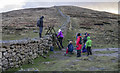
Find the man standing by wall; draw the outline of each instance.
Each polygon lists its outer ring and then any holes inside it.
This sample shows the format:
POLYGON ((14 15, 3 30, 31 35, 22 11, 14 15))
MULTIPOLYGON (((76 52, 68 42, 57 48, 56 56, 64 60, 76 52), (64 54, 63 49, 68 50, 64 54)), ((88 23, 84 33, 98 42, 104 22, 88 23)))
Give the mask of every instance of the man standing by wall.
POLYGON ((42 37, 43 25, 43 20, 44 16, 41 16, 39 20, 37 21, 37 25, 39 28, 39 37, 41 38, 42 37))

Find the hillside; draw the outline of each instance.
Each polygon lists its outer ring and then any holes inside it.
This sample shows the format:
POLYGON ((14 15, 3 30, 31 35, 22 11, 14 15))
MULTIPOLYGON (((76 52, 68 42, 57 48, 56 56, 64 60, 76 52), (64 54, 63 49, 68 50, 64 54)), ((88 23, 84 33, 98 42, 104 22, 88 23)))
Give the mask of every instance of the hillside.
MULTIPOLYGON (((90 33, 91 37, 94 42, 98 44, 96 47, 100 44, 104 43, 101 46, 102 48, 104 44, 105 44, 109 45, 113 44, 113 46, 117 46, 118 36, 118 15, 110 13, 105 12, 101 12, 92 10, 79 7, 71 6, 58 6, 58 7, 63 13, 64 14, 70 16, 70 29, 75 31, 72 31, 73 35, 75 36, 77 32, 79 32, 83 34, 86 32, 90 33)), ((56 7, 51 7, 49 8, 33 8, 20 10, 12 11, 4 13, 2 13, 2 20, 3 26, 2 24, 3 30, 3 40, 8 40, 13 38, 14 39, 33 37, 37 37, 38 35, 38 33, 33 33, 34 30, 38 30, 38 28, 36 28, 36 22, 39 17, 43 15, 45 16, 44 22, 44 26, 55 25, 57 30, 61 24, 62 25, 65 21, 65 18, 61 16, 59 12, 56 7), (19 35, 19 37, 15 38, 14 37, 16 36, 19 35), (9 36, 10 35, 12 36, 9 36)), ((76 37, 69 37, 66 39, 71 39, 76 37)))
MULTIPOLYGON (((58 48, 54 46, 54 51, 50 51, 47 55, 46 53, 46 58, 41 57, 41 56, 37 58, 32 61, 32 64, 28 63, 23 65, 18 68, 13 68, 6 70, 9 71, 56 71, 117 71, 119 70, 118 63, 118 49, 119 51, 118 44, 118 37, 119 39, 118 32, 118 20, 118 15, 116 14, 109 13, 105 12, 101 12, 83 8, 72 6, 56 6, 58 7, 42 8, 34 8, 19 10, 3 13, 2 14, 3 17, 2 18, 3 25, 2 26, 3 40, 16 40, 30 38, 34 38, 38 37, 38 33, 39 29, 36 26, 36 22, 39 17, 43 15, 45 16, 44 22, 45 28, 43 29, 46 29, 46 27, 51 25, 55 25, 55 30, 57 31, 60 26, 64 24, 66 22, 66 18, 64 17, 70 17, 70 23, 66 24, 69 25, 63 29, 67 29, 67 32, 65 36, 64 37, 63 44, 64 48, 61 49, 63 50, 58 50, 58 48), (93 55, 87 56, 86 57, 86 53, 82 53, 82 55, 80 58, 76 57, 76 50, 73 51, 73 54, 69 54, 65 56, 64 53, 66 52, 66 48, 68 44, 68 40, 73 40, 73 44, 75 48, 76 47, 75 43, 76 39, 76 33, 80 32, 82 35, 83 38, 85 32, 87 32, 89 33, 92 40, 92 49, 93 55), (60 15, 62 14, 66 15, 64 16, 60 15)), ((43 32, 43 36, 45 34, 46 30, 44 30, 43 32)))
POLYGON ((34 29, 35 31, 39 29, 37 27, 36 29, 36 24, 38 19, 42 16, 46 17, 44 19, 44 27, 51 26, 51 25, 55 25, 57 27, 63 24, 63 23, 65 19, 61 16, 59 12, 57 12, 57 9, 53 7, 49 8, 35 8, 35 9, 33 8, 20 10, 12 11, 4 13, 2 13, 2 24, 3 32, 2 30, 3 36, 3 40, 15 40, 20 38, 24 38, 33 37, 31 38, 38 36, 38 34, 33 33, 34 29), (19 36, 18 38, 14 37, 18 35, 19 36), (30 34, 29 34, 27 33, 32 33, 30 34), (32 34, 33 34, 34 35, 30 35, 32 34), (9 36, 10 35, 12 36, 9 36))
POLYGON ((59 13, 57 13, 56 9, 53 7, 50 8, 34 8, 36 9, 33 8, 20 10, 12 11, 4 13, 2 13, 2 18, 4 27, 5 26, 16 26, 27 25, 31 25, 36 26, 36 21, 43 15, 45 18, 44 23, 45 21, 45 26, 48 25, 52 24, 51 25, 54 23, 54 25, 56 25, 61 22, 59 21, 60 17, 61 17, 59 13), (53 23, 50 23, 51 22, 53 23))
MULTIPOLYGON (((73 34, 74 35, 78 32, 82 33, 82 37, 85 32, 91 33, 90 34, 90 35, 93 41, 93 44, 95 44, 94 47, 103 47, 107 46, 105 47, 112 46, 110 47, 115 46, 117 47, 118 45, 118 37, 119 39, 118 34, 118 15, 110 13, 105 12, 101 12, 88 9, 77 7, 72 6, 68 7, 66 6, 62 6, 60 7, 59 7, 63 13, 69 15, 71 19, 71 31, 73 34)), ((72 38, 76 38, 74 37, 69 37, 72 38)))

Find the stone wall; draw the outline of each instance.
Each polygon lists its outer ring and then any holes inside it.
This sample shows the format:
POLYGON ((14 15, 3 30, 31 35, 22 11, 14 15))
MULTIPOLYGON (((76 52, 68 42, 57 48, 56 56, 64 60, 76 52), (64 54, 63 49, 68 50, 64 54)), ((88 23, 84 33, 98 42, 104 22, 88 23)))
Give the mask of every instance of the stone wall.
POLYGON ((0 62, 0 68, 1 66, 2 70, 5 70, 11 68, 17 68, 21 66, 22 64, 31 63, 32 63, 32 60, 40 56, 41 56, 45 57, 45 53, 46 55, 50 49, 50 47, 52 44, 52 35, 48 35, 43 38, 39 39, 32 39, 16 42, 6 43, 2 43, 2 46, 0 50, 0 57, 1 55, 0 62))

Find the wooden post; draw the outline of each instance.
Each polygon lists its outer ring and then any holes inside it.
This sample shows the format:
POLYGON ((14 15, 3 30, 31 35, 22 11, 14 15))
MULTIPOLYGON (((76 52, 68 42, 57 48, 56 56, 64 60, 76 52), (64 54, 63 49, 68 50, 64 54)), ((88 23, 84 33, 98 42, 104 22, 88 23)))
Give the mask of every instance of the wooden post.
POLYGON ((47 30, 46 35, 51 34, 52 34, 54 42, 55 42, 60 50, 61 50, 60 43, 58 40, 58 38, 54 28, 54 26, 49 26, 48 28, 48 32, 47 30), (52 31, 53 31, 53 32, 52 33, 52 31))

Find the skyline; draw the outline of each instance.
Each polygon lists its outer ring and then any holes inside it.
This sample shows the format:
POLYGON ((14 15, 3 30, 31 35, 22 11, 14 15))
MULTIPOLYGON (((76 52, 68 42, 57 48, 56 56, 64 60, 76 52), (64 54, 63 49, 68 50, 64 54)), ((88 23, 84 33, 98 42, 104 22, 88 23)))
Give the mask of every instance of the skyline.
POLYGON ((92 2, 95 0, 91 1, 92 0, 86 0, 82 1, 82 0, 80 1, 76 0, 78 1, 71 0, 67 1, 63 1, 63 0, 60 1, 56 0, 58 1, 50 0, 45 1, 39 0, 38 1, 28 0, 24 1, 26 0, 19 0, 21 1, 14 0, 10 2, 6 3, 5 2, 4 4, 5 0, 1 0, 3 1, 2 5, 0 5, 0 13, 4 12, 8 12, 9 11, 22 9, 31 8, 45 7, 60 6, 76 6, 89 9, 100 11, 110 12, 111 13, 120 14, 118 11, 119 11, 118 8, 119 10, 118 1, 119 0, 113 0, 115 1, 111 0, 108 1, 110 2, 106 2, 109 0, 104 0, 105 1, 101 0, 100 2, 100 0, 96 0, 96 2, 92 2))

